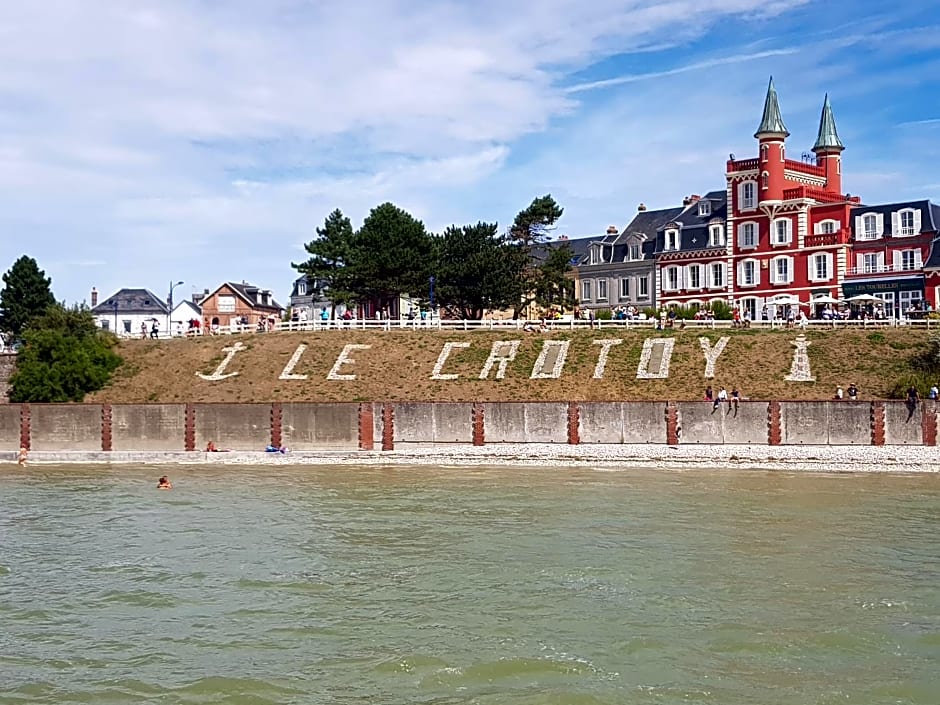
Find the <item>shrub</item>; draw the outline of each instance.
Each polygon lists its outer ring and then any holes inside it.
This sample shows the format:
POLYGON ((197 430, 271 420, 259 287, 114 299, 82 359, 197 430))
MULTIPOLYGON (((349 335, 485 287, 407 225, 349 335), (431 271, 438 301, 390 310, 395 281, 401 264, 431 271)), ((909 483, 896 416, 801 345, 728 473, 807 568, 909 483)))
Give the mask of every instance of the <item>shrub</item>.
POLYGON ((712 303, 711 303, 709 307, 712 311, 716 320, 733 320, 733 309, 727 302, 721 301, 717 301, 712 303))
POLYGON ((595 315, 595 319, 600 320, 608 321, 612 319, 612 312, 608 309, 603 310, 598 310, 595 315))

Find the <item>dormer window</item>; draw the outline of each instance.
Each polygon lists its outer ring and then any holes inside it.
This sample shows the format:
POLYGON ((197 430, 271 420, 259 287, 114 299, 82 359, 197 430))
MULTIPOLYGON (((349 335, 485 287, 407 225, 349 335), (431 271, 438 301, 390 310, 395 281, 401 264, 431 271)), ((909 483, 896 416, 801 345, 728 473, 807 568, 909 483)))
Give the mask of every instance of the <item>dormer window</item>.
POLYGON ((722 246, 725 244, 724 229, 722 225, 718 224, 713 224, 709 226, 709 246, 722 246))
POLYGON ((302 281, 298 282, 297 291, 298 296, 306 296, 306 282, 302 281))
POLYGON ((904 237, 913 236, 919 234, 921 229, 920 209, 915 209, 907 208, 900 211, 893 215, 893 235, 904 237))
POLYGON ((631 244, 629 250, 629 259, 632 261, 637 261, 642 259, 641 254, 641 248, 639 244, 631 244))
POLYGON ((590 265, 598 264, 603 262, 602 247, 600 246, 593 246, 590 250, 590 265))
POLYGON ((665 238, 664 249, 668 251, 671 250, 679 250, 679 229, 671 228, 665 231, 665 238))
POLYGON ((698 207, 698 214, 700 217, 705 216, 709 216, 711 213, 711 206, 710 201, 704 200, 699 202, 698 207))

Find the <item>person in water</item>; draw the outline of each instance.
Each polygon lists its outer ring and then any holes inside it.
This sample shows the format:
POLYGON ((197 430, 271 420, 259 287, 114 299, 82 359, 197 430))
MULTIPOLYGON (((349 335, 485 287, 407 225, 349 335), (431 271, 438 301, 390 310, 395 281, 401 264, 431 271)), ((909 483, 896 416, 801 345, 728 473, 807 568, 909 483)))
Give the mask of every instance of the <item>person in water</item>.
POLYGON ((172 485, 167 475, 163 475, 165 476, 160 477, 158 481, 157 489, 164 490, 168 490, 172 489, 172 485))
POLYGON ((18 457, 18 466, 24 466, 27 464, 28 454, 28 449, 25 447, 20 447, 18 457))

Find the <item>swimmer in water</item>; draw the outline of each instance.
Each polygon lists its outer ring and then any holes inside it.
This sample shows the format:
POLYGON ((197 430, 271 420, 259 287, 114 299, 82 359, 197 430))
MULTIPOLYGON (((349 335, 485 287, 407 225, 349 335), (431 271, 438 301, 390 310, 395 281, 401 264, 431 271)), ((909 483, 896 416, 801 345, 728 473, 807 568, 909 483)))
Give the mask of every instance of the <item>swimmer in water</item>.
POLYGON ((168 490, 172 489, 172 485, 167 476, 165 475, 160 477, 158 481, 157 489, 164 490, 168 490))

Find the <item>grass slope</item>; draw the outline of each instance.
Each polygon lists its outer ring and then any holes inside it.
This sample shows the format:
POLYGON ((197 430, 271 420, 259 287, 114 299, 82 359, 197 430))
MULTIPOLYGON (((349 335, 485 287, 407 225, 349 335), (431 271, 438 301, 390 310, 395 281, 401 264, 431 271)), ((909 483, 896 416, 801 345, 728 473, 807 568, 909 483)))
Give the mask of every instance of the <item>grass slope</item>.
POLYGON ((398 331, 329 331, 210 337, 156 341, 134 340, 122 342, 118 351, 126 361, 109 387, 86 398, 96 402, 401 401, 627 400, 698 399, 709 382, 716 388, 738 386, 744 396, 753 399, 831 399, 837 384, 857 383, 864 398, 885 398, 898 378, 906 372, 911 358, 926 348, 928 333, 910 329, 847 329, 807 333, 814 383, 785 382, 793 356, 796 331, 718 331, 690 329, 660 334, 653 331, 609 328, 596 331, 553 331, 543 336, 513 331, 486 332, 398 331), (635 378, 644 339, 659 336, 676 338, 668 380, 645 380, 635 378), (530 379, 543 339, 571 340, 566 363, 559 379, 530 379), (478 378, 494 341, 520 340, 518 353, 502 380, 495 379, 495 367, 486 381, 478 378), (723 334, 731 338, 716 364, 714 380, 704 379, 705 360, 698 337, 708 338, 713 346, 723 334), (210 374, 224 357, 222 349, 238 340, 244 345, 225 371, 239 374, 220 381, 203 381, 196 373, 210 374), (326 378, 347 343, 372 346, 349 354, 355 361, 338 372, 357 375, 355 380, 341 381, 326 378), (453 349, 443 373, 460 375, 457 380, 435 380, 430 377, 445 342, 469 342, 471 347, 453 349), (611 348, 603 379, 592 379, 600 348, 594 340, 621 338, 623 343, 611 348), (279 376, 300 343, 308 347, 292 373, 308 375, 304 380, 279 380, 279 376))

